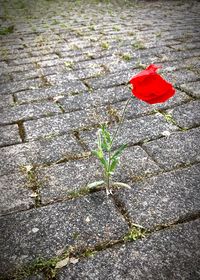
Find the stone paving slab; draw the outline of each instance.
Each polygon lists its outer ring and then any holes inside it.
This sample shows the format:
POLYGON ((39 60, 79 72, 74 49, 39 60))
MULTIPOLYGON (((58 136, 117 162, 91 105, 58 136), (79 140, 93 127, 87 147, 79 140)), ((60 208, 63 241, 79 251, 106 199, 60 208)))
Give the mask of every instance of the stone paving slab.
POLYGON ((153 177, 143 182, 136 182, 132 184, 132 190, 128 190, 120 191, 117 195, 118 198, 124 206, 132 223, 140 224, 146 228, 155 228, 160 225, 167 224, 172 224, 187 217, 198 214, 200 205, 199 199, 198 199, 200 192, 199 188, 200 180, 200 164, 198 164, 193 166, 153 177))
POLYGON ((22 103, 29 102, 37 101, 45 99, 52 99, 57 96, 66 96, 80 93, 86 90, 87 89, 84 85, 84 84, 79 81, 80 82, 68 82, 61 84, 63 85, 54 86, 47 88, 28 90, 19 92, 15 94, 18 103, 22 103))
MULTIPOLYGON (((139 116, 150 114, 155 112, 155 110, 165 110, 172 107, 183 104, 188 101, 192 99, 183 92, 177 90, 175 95, 170 99, 164 103, 161 103, 150 105, 136 98, 132 98, 129 104, 128 104, 126 112, 125 117, 129 119, 129 118, 132 119, 139 116)), ((122 115, 122 112, 126 102, 118 102, 110 105, 111 110, 117 111, 117 115, 122 115)), ((130 95, 130 88, 129 90, 129 97, 130 95)))
POLYGON ((43 103, 35 104, 37 103, 32 104, 20 105, 21 106, 16 105, 11 108, 4 109, 2 113, 0 113, 0 125, 5 124, 7 124, 28 119, 32 119, 51 115, 58 114, 62 112, 59 107, 55 104, 51 102, 47 102, 42 104, 43 103))
POLYGON ((199 236, 200 224, 198 220, 188 223, 182 224, 172 228, 155 233, 140 241, 132 242, 96 253, 93 257, 81 261, 74 265, 70 265, 60 271, 57 278, 58 280, 73 279, 90 280, 94 279, 99 280, 107 279, 112 280, 144 280, 148 279, 152 280, 159 279, 167 280, 169 279, 173 280, 192 279, 196 280, 199 279, 200 271, 200 257, 199 236))
POLYGON ((168 110, 168 112, 173 118, 180 127, 185 128, 190 128, 195 127, 200 125, 200 101, 198 100, 196 100, 182 105, 172 109, 168 110))
POLYGON ((2 109, 6 107, 8 107, 14 105, 14 102, 12 96, 7 95, 9 96, 4 95, 6 96, 1 96, 0 103, 0 113, 2 109))
POLYGON ((8 174, 11 172, 19 172, 25 166, 29 165, 34 166, 40 164, 47 164, 55 162, 64 159, 68 159, 80 156, 85 153, 84 152, 80 145, 77 142, 75 138, 70 135, 66 135, 58 137, 52 135, 52 137, 34 142, 24 143, 18 145, 14 145, 9 147, 5 147, 1 148, 0 153, 0 176, 3 175, 8 174))
MULTIPOLYGON (((97 160, 93 158, 86 159, 77 161, 70 161, 66 163, 44 168, 45 169, 39 169, 37 173, 38 180, 41 182, 40 192, 42 203, 45 204, 51 202, 55 200, 69 197, 71 193, 87 187, 87 185, 95 181, 99 181, 103 179, 103 171, 97 160)), ((114 176, 113 180, 123 182, 132 181, 136 178, 142 176, 146 176, 160 172, 161 170, 148 156, 142 148, 135 146, 127 149, 124 153, 120 160, 120 164, 114 176)))
MULTIPOLYGON (((115 141, 113 144, 115 148, 123 144, 132 145, 137 143, 141 143, 161 137, 169 134, 178 129, 178 127, 167 122, 161 114, 155 114, 131 120, 125 120, 115 141)), ((90 151, 97 147, 96 141, 97 135, 96 136, 97 130, 93 130, 89 131, 84 131, 80 133, 80 139, 85 142, 90 151)), ((115 130, 115 126, 111 126, 110 130, 111 135, 115 130)))
POLYGON ((33 192, 30 188, 28 181, 26 177, 21 175, 22 174, 8 174, 10 175, 1 176, 0 179, 0 189, 1 193, 0 202, 0 215, 7 214, 14 212, 25 210, 34 207, 35 204, 32 196, 33 192))
POLYGON ((149 143, 142 145, 148 153, 150 155, 166 170, 170 170, 173 168, 190 164, 200 161, 200 145, 199 136, 200 128, 195 128, 190 130, 181 132, 175 133, 167 137, 153 141, 149 143))
POLYGON ((10 215, 9 218, 0 218, 1 224, 0 244, 1 252, 1 276, 7 276, 15 270, 17 266, 24 265, 29 263, 38 257, 50 258, 54 256, 61 250, 67 250, 69 246, 77 246, 82 247, 93 246, 99 243, 118 239, 126 233, 128 227, 123 219, 117 212, 111 201, 107 200, 103 193, 95 194, 79 199, 52 205, 45 207, 15 214, 10 215))
POLYGON ((186 92, 187 92, 191 95, 196 98, 200 98, 200 83, 198 80, 197 82, 193 82, 179 85, 181 86, 179 87, 186 92))
POLYGON ((19 134, 19 130, 18 125, 8 125, 10 126, 6 126, 0 127, 0 147, 3 146, 15 144, 21 143, 22 141, 19 134))
POLYGON ((54 278, 52 274, 50 279, 158 279, 199 279, 198 263, 197 222, 191 221, 199 218, 199 142, 199 82, 200 34, 199 1, 124 1, 120 0, 100 1, 53 1, 39 0, 35 6, 34 1, 0 1, 0 147, 0 176, 2 224, 0 239, 3 268, 0 278, 4 280, 20 280, 8 274, 19 265, 34 262, 39 255, 44 256, 45 267, 38 276, 34 275, 25 276, 22 280, 37 280, 47 278, 47 259, 56 256, 72 245, 79 251, 85 246, 98 246, 94 248, 103 251, 84 260, 82 252, 79 263, 65 267, 54 278), (102 179, 102 169, 89 152, 96 147, 96 133, 101 123, 107 123, 111 132, 115 130, 127 98, 132 94, 128 82, 130 78, 152 63, 163 66, 160 72, 176 89, 176 95, 166 103, 150 106, 133 97, 128 107, 124 124, 114 144, 114 149, 124 142, 129 146, 122 155, 120 164, 113 179, 131 185, 132 189, 114 189, 114 197, 107 198, 104 191, 92 190, 90 194, 82 188, 94 180, 102 179), (134 243, 126 243, 123 238, 134 221, 154 230, 158 227, 160 231, 134 243), (161 231, 159 223, 167 223, 168 229, 161 231), (115 241, 121 237, 117 247, 115 241))
POLYGON ((104 123, 108 121, 108 117, 102 109, 104 108, 98 108, 91 110, 82 110, 64 114, 60 116, 55 116, 31 121, 27 121, 24 126, 25 126, 26 136, 27 139, 35 139, 53 134, 57 134, 68 133, 71 131, 75 131, 79 129, 84 129, 88 127, 97 125, 100 123, 104 123))

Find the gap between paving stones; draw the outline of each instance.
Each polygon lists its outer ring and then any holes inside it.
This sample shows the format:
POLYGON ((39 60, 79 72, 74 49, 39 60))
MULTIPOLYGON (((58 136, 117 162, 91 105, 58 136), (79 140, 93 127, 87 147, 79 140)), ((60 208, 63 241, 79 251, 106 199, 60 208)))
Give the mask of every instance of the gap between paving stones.
MULTIPOLYGON (((17 279, 21 280, 25 278, 19 278, 21 277, 26 277, 41 274, 48 279, 57 279, 57 275, 59 275, 60 271, 67 269, 71 264, 75 264, 81 262, 86 259, 90 259, 100 252, 105 252, 109 249, 116 249, 123 245, 133 244, 137 244, 137 241, 142 239, 143 240, 151 238, 156 233, 160 233, 164 234, 171 230, 176 230, 176 228, 183 224, 187 225, 188 223, 193 222, 199 221, 200 213, 186 217, 172 224, 163 226, 163 225, 151 230, 145 230, 145 228, 140 228, 140 226, 131 226, 129 230, 124 235, 121 239, 111 241, 98 244, 92 247, 87 247, 80 250, 78 248, 74 250, 70 247, 59 255, 58 255, 51 259, 37 259, 28 266, 21 267, 17 272, 16 270, 14 278, 9 278, 9 280, 14 280, 18 277, 17 279), (56 268, 56 265, 62 261, 62 260, 66 260, 64 267, 56 268), (132 232, 136 235, 131 239, 132 232)), ((2 280, 8 280, 7 278, 2 278, 2 280)))

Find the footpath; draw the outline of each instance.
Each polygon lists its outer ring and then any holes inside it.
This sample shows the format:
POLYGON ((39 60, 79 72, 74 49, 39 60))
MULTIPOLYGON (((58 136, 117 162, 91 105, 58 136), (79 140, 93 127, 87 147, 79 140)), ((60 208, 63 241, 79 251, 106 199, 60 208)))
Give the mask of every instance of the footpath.
POLYGON ((0 198, 0 280, 7 280, 180 280, 200 280, 200 86, 200 1, 194 1, 68 1, 60 0, 16 1, 0 0, 0 198), (115 176, 116 180, 130 185, 131 189, 123 188, 114 189, 112 196, 106 197, 105 188, 88 189, 88 184, 102 179, 102 170, 91 152, 96 146, 96 136, 100 125, 105 123, 113 131, 120 119, 124 105, 132 92, 128 83, 131 77, 152 63, 163 66, 160 73, 177 88, 174 97, 162 104, 148 105, 134 97, 128 107, 123 126, 115 143, 115 148, 122 143, 127 143, 128 147, 122 156, 115 176))

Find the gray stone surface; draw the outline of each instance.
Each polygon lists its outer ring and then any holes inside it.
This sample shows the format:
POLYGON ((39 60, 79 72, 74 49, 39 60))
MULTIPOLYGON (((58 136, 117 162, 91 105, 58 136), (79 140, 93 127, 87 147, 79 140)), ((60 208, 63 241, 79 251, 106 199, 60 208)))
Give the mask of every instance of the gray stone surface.
MULTIPOLYGON (((125 144, 132 145, 137 143, 141 143, 160 137, 177 130, 178 128, 165 120, 161 114, 155 114, 153 115, 147 116, 129 120, 125 120, 119 131, 118 135, 113 143, 114 147, 121 146, 119 145, 125 144)), ((96 148, 97 129, 90 131, 84 131, 80 133, 81 140, 85 142, 85 143, 91 151, 96 148)), ((114 125, 110 129, 111 136, 115 130, 114 125)))
POLYGON ((199 135, 200 130, 199 128, 195 128, 190 130, 181 132, 175 133, 167 137, 144 144, 144 146, 149 155, 151 155, 159 164, 161 166, 166 170, 170 170, 173 168, 190 164, 200 161, 200 140, 199 142, 200 133, 199 135))
POLYGON ((23 83, 19 81, 15 82, 11 82, 6 84, 0 84, 0 93, 3 95, 14 93, 19 91, 31 89, 35 88, 39 88, 41 82, 40 79, 36 79, 32 80, 28 80, 23 82, 23 83))
POLYGON ((0 199, 0 215, 7 214, 13 212, 15 212, 30 209, 28 208, 34 207, 34 201, 33 197, 30 197, 34 194, 31 190, 26 177, 18 173, 14 174, 11 174, 3 176, 0 176, 0 190, 1 194, 0 199))
POLYGON ((117 87, 109 88, 102 89, 99 89, 92 92, 87 92, 77 95, 61 98, 60 102, 65 111, 85 109, 86 108, 99 107, 113 103, 125 100, 131 95, 131 91, 127 87, 121 86, 117 87))
MULTIPOLYGON (((186 102, 190 100, 190 97, 188 96, 184 93, 178 90, 176 90, 176 92, 174 96, 170 99, 164 103, 160 103, 151 105, 142 101, 137 98, 132 98, 128 106, 125 114, 126 118, 133 118, 144 115, 152 113, 156 110, 163 110, 186 102)), ((112 110, 116 111, 119 116, 121 115, 124 108, 126 102, 122 102, 118 102, 110 105, 110 110, 112 110)), ((129 88, 127 95, 129 91, 129 97, 131 93, 130 89, 129 88)))
POLYGON ((89 127, 94 126, 100 123, 107 122, 108 118, 102 108, 98 108, 91 110, 82 110, 74 112, 64 114, 60 116, 55 116, 32 121, 28 121, 25 123, 25 127, 27 139, 35 139, 41 137, 47 136, 54 133, 58 134, 67 133, 71 131, 75 131, 79 129, 83 129, 89 127))
POLYGON ((119 85, 126 84, 127 84, 130 79, 139 72, 141 71, 139 70, 133 70, 131 71, 130 70, 126 71, 117 72, 114 74, 110 74, 105 76, 107 77, 88 79, 87 81, 90 86, 94 89, 101 88, 105 88, 119 85))
POLYGON ((59 107, 55 104, 51 102, 47 102, 42 104, 43 103, 35 104, 37 103, 32 104, 20 105, 13 106, 12 108, 8 108, 4 109, 0 115, 0 124, 7 124, 28 119, 32 119, 51 115, 58 114, 62 112, 59 107))
POLYGON ((8 174, 15 171, 20 171, 23 166, 32 165, 34 166, 40 164, 50 164, 62 159, 68 159, 80 156, 84 153, 83 149, 81 147, 71 135, 66 135, 58 137, 52 137, 33 142, 25 143, 8 147, 4 147, 0 149, 0 175, 8 174))
POLYGON ((11 95, 3 95, 5 96, 1 96, 0 101, 0 113, 2 109, 6 107, 12 106, 14 104, 13 99, 11 95))
POLYGON ((32 102, 33 101, 47 99, 51 98, 51 99, 56 97, 57 96, 66 96, 80 93, 86 90, 86 87, 79 81, 80 82, 75 81, 77 82, 67 82, 64 84, 57 86, 46 88, 37 89, 22 91, 15 94, 17 99, 18 103, 32 102))
POLYGON ((180 85, 180 88, 186 92, 187 92, 192 96, 196 98, 200 98, 200 83, 198 80, 197 82, 185 83, 180 85))
POLYGON ((19 130, 18 125, 10 125, 6 126, 0 127, 0 147, 3 146, 15 144, 21 143, 22 141, 19 134, 19 130))
POLYGON ((74 265, 71 265, 61 270, 58 275, 57 279, 60 280, 71 279, 84 280, 101 280, 105 279, 114 280, 153 280, 158 279, 169 280, 183 280, 181 279, 195 280, 199 279, 200 271, 200 257, 199 236, 200 224, 198 219, 196 221, 176 226, 170 229, 161 231, 153 234, 146 238, 135 242, 131 242, 114 248, 99 252, 94 256, 88 259, 85 259, 74 265))
MULTIPOLYGON (((72 243, 69 238, 78 236, 74 229, 78 228, 84 232, 75 243, 79 252, 84 244, 98 244, 111 239, 108 245, 112 257, 107 259, 106 251, 102 252, 102 258, 99 265, 80 273, 75 269, 75 274, 63 275, 64 279, 99 279, 158 279, 160 274, 162 279, 170 280, 199 278, 192 267, 183 264, 174 259, 174 255, 180 260, 183 255, 184 260, 192 255, 197 259, 192 246, 185 245, 196 232, 192 230, 182 236, 182 231, 175 231, 177 226, 171 228, 169 240, 173 239, 169 246, 163 236, 159 236, 152 246, 147 248, 144 255, 141 246, 134 255, 128 249, 116 265, 111 262, 112 258, 118 258, 118 250, 123 247, 123 240, 116 248, 112 241, 121 237, 127 229, 125 221, 138 221, 152 228, 158 223, 182 222, 196 219, 199 215, 198 193, 199 175, 198 163, 200 159, 199 152, 199 88, 200 27, 199 12, 200 4, 198 0, 150 1, 113 0, 109 1, 37 1, 37 5, 32 1, 0 1, 0 146, 0 181, 2 189, 2 208, 5 234, 0 236, 6 256, 3 261, 4 265, 3 280, 15 279, 14 275, 6 276, 5 270, 9 272, 19 265, 34 261, 41 252, 45 258, 53 257, 65 247, 72 243), (127 109, 124 123, 118 137, 114 142, 113 149, 126 142, 129 146, 123 154, 113 179, 133 186, 131 190, 121 188, 114 190, 115 197, 109 201, 105 196, 105 191, 89 195, 82 190, 82 197, 77 197, 76 191, 94 180, 102 179, 102 169, 89 152, 96 147, 96 133, 101 124, 106 122, 113 133, 127 99, 131 94, 129 79, 152 63, 163 66, 158 72, 176 87, 175 96, 163 104, 149 105, 135 98, 132 99, 127 109), (33 170, 36 182, 32 182, 30 173, 28 182, 39 187, 41 202, 29 195, 30 189, 26 188, 25 170, 33 170), (33 205, 33 200, 38 208, 30 210, 33 205), (87 224, 80 220, 85 215, 87 224), (125 214, 130 211, 130 218, 125 214), (182 125, 188 129, 181 129, 182 125), (165 115, 171 113, 172 117, 165 115), (137 202, 134 195, 138 196, 137 202)), ((23 276, 28 279, 38 279, 33 268, 31 275, 23 276)), ((43 278, 48 278, 45 267, 39 274, 43 278)), ((84 261, 90 266, 90 257, 84 261)), ((69 270, 74 266, 70 263, 69 270)))
POLYGON ((55 256, 58 251, 62 249, 67 250, 69 246, 80 246, 78 247, 92 246, 104 241, 106 242, 118 239, 125 234, 128 228, 122 217, 117 212, 111 201, 107 200, 104 194, 98 193, 80 199, 52 205, 45 207, 11 215, 9 217, 1 218, 1 237, 0 241, 1 257, 0 261, 1 265, 1 276, 7 276, 14 271, 17 266, 24 265, 32 261, 38 257, 42 257, 49 258, 55 256))
POLYGON ((140 224, 146 228, 155 228, 159 225, 167 224, 173 224, 179 220, 183 220, 193 215, 198 214, 200 206, 200 203, 198 198, 200 193, 199 187, 200 181, 200 164, 198 164, 193 166, 168 173, 156 176, 141 182, 136 182, 132 184, 132 190, 127 190, 121 191, 117 194, 118 198, 123 204, 132 223, 140 224))
POLYGON ((195 127, 200 125, 200 101, 198 100, 194 101, 192 101, 188 103, 182 105, 169 110, 168 111, 169 113, 180 127, 185 128, 190 128, 195 127))
MULTIPOLYGON (((99 162, 94 158, 85 159, 77 161, 70 161, 66 163, 44 168, 37 171, 38 178, 41 183, 40 193, 42 198, 42 203, 46 204, 51 201, 68 197, 70 192, 78 190, 85 187, 89 184, 95 181, 99 181, 103 179, 103 170, 99 162)), ((135 178, 142 176, 146 176, 160 172, 161 170, 148 156, 142 148, 138 147, 131 147, 126 149, 121 157, 120 163, 113 178, 114 181, 126 182, 129 181, 134 181, 135 178)))

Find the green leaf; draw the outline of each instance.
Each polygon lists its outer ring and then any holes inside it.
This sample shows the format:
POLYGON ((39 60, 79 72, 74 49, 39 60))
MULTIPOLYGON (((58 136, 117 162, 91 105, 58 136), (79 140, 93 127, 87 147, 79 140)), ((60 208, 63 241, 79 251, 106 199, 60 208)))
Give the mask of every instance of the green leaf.
POLYGON ((104 157, 103 152, 102 150, 93 150, 92 153, 94 155, 99 159, 102 159, 104 157))
POLYGON ((105 123, 104 125, 101 126, 101 131, 103 140, 101 146, 103 150, 109 151, 111 147, 111 142, 112 142, 110 134, 106 127, 105 123))
POLYGON ((109 169, 109 173, 112 173, 115 169, 119 161, 117 158, 114 158, 112 161, 112 162, 109 169))
POLYGON ((96 181, 87 185, 88 188, 93 188, 103 185, 105 183, 102 179, 102 181, 96 181))
POLYGON ((115 152, 111 158, 111 160, 119 158, 119 157, 122 153, 123 151, 127 146, 128 145, 124 144, 116 151, 115 152))

